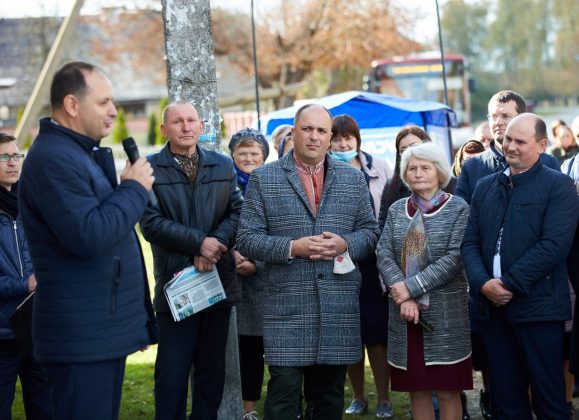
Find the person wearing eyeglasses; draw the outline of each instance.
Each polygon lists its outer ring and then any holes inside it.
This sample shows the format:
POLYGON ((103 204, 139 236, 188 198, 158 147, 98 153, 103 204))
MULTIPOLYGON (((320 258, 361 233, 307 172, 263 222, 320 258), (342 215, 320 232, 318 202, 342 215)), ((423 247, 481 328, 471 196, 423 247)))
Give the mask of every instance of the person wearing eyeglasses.
POLYGON ((20 347, 13 330, 8 318, 36 287, 36 280, 24 235, 21 221, 18 216, 17 189, 24 154, 20 153, 14 137, 0 131, 0 419, 10 419, 17 379, 20 378, 26 417, 30 419, 52 419, 52 407, 46 373, 29 351, 20 347))
MULTIPOLYGON (((525 99, 519 94, 510 90, 498 91, 494 96, 492 96, 488 104, 488 114, 487 116, 493 139, 489 148, 483 153, 465 163, 457 183, 455 194, 459 196, 469 203, 475 188, 479 180, 485 176, 498 172, 504 171, 507 165, 502 148, 503 140, 508 123, 516 116, 527 111, 525 99)), ((553 169, 560 170, 560 165, 556 158, 544 153, 541 156, 541 162, 545 165, 553 169)))
POLYGON ((546 149, 547 137, 545 122, 535 114, 523 113, 510 120, 505 132, 503 148, 508 165, 506 169, 481 179, 472 197, 470 214, 461 249, 470 290, 472 317, 484 342, 490 375, 492 414, 495 419, 533 419, 533 414, 539 419, 570 419, 570 409, 566 404, 563 365, 565 321, 571 319, 571 304, 565 260, 570 250, 579 214, 579 201, 571 180, 560 172, 549 168, 540 162, 540 157, 546 149))
MULTIPOLYGON (((527 111, 525 99, 519 93, 509 90, 498 91, 489 101, 487 117, 492 137, 490 144, 486 151, 477 156, 472 158, 465 162, 458 178, 455 194, 470 204, 475 188, 480 179, 488 175, 506 170, 508 165, 503 152, 503 141, 508 123, 516 116, 527 111)), ((482 372, 484 389, 480 391, 480 402, 481 412, 484 418, 492 418, 491 411, 491 398, 489 383, 487 355, 477 326, 473 316, 471 316, 471 337, 473 353, 472 357, 474 370, 482 372)), ((543 164, 559 171, 560 165, 556 158, 545 153, 541 153, 540 159, 543 164)))

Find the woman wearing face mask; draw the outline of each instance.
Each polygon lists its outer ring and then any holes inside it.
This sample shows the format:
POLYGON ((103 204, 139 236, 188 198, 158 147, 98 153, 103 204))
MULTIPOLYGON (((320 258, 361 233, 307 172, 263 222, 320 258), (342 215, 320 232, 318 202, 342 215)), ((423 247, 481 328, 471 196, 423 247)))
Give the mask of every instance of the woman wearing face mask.
MULTIPOLYGON (((376 257, 374 253, 357 263, 362 274, 362 285, 360 291, 360 311, 362 343, 366 348, 374 376, 377 393, 376 416, 380 418, 389 418, 393 416, 392 406, 388 392, 389 372, 386 355, 388 308, 380 285, 376 263, 376 257)), ((386 162, 361 151, 361 139, 358 125, 352 117, 347 115, 340 115, 333 118, 332 135, 330 146, 330 153, 332 157, 354 166, 364 172, 369 187, 370 195, 369 199, 377 217, 379 209, 381 194, 385 183, 391 172, 386 162)), ((362 414, 368 411, 368 403, 364 390, 364 359, 358 363, 349 366, 347 371, 354 392, 352 404, 346 409, 346 414, 362 414)))

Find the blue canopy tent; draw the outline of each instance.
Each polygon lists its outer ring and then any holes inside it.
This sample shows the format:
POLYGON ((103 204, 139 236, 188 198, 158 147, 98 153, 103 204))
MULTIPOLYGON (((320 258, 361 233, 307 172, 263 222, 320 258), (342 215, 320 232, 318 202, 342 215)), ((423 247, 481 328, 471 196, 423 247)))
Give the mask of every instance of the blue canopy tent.
MULTIPOLYGON (((395 158, 395 148, 394 139, 400 128, 409 124, 415 124, 426 130, 437 144, 446 151, 450 163, 451 156, 451 144, 448 134, 448 127, 457 127, 456 115, 452 109, 441 103, 394 97, 375 93, 359 91, 350 91, 332 95, 312 101, 330 110, 333 115, 347 114, 352 116, 357 122, 361 130, 362 142, 362 149, 370 154, 384 158, 393 165, 395 158)), ((282 124, 293 124, 293 117, 300 106, 296 105, 267 114, 260 119, 262 129, 268 138, 276 127, 282 124)))

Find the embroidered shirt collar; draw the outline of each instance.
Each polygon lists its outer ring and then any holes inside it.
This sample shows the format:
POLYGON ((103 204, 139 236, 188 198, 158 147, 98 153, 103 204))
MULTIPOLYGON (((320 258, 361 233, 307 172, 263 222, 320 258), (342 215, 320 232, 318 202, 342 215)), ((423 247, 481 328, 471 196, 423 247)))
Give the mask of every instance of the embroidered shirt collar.
POLYGON ((293 156, 295 164, 296 167, 298 171, 305 173, 309 175, 314 175, 318 174, 322 171, 324 167, 325 159, 315 165, 308 165, 300 161, 294 154, 293 156))

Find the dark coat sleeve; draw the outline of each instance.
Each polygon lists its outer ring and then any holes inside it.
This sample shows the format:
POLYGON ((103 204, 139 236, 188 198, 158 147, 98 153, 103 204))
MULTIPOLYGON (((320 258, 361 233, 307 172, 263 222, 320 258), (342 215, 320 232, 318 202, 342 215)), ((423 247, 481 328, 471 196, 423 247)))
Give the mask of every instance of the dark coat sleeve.
POLYGON ((475 190, 470 205, 470 212, 461 247, 461 252, 463 259, 465 269, 469 283, 469 291, 472 296, 477 296, 485 282, 492 278, 485 266, 483 261, 482 250, 479 231, 479 220, 481 217, 479 208, 480 198, 485 194, 479 194, 482 187, 480 183, 475 190))
POLYGON ((460 174, 457 180, 455 189, 454 194, 460 197, 470 204, 473 192, 470 187, 472 174, 471 173, 474 166, 474 160, 470 159, 472 160, 467 160, 464 164, 460 174))
POLYGON ((44 205, 40 205, 36 208, 42 215, 42 219, 52 221, 50 227, 63 249, 81 258, 89 258, 103 253, 130 233, 143 213, 148 201, 147 190, 135 180, 125 180, 116 188, 106 197, 98 197, 94 191, 98 189, 93 183, 110 183, 104 176, 91 178, 84 165, 79 165, 77 154, 69 153, 48 155, 41 166, 34 169, 35 182, 34 187, 38 202, 44 201, 44 205))

